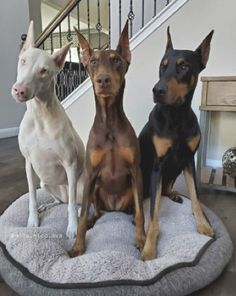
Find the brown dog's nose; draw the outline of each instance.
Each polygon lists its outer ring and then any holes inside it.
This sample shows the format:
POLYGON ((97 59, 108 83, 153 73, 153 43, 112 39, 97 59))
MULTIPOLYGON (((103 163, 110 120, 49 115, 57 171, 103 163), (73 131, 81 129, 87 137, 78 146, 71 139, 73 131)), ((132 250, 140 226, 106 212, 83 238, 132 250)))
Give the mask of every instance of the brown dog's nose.
POLYGON ((111 79, 109 75, 103 74, 104 75, 100 75, 97 79, 96 82, 98 83, 100 87, 104 88, 108 87, 111 83, 111 79))

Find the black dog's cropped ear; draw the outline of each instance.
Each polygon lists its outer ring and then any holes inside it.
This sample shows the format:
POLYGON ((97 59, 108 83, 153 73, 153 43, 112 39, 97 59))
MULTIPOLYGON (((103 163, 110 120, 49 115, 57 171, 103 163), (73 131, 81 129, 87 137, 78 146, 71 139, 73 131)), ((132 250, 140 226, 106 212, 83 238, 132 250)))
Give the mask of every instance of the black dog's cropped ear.
POLYGON ((167 38, 166 53, 169 49, 173 50, 173 46, 171 37, 170 32, 170 28, 168 25, 167 32, 167 38))
POLYGON ((76 31, 80 46, 82 50, 82 62, 84 66, 85 67, 86 67, 91 56, 93 51, 90 47, 89 43, 87 41, 81 33, 80 35, 80 32, 75 28, 77 27, 74 27, 75 31, 76 31))
POLYGON ((116 50, 120 55, 121 56, 130 64, 131 60, 131 52, 129 46, 128 26, 128 19, 121 34, 116 50))
POLYGON ((206 66, 209 56, 210 50, 210 46, 212 38, 214 31, 213 29, 202 42, 196 50, 195 52, 200 56, 201 62, 201 70, 203 70, 206 66))

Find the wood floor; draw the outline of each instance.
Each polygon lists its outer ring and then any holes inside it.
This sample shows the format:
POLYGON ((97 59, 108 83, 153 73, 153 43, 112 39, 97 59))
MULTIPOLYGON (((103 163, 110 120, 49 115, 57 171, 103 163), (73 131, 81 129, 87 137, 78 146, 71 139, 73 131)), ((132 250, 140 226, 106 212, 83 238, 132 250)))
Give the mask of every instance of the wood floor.
MULTIPOLYGON (((27 187, 24 166, 24 161, 18 149, 17 138, 10 138, 1 140, 0 141, 0 214, 16 199, 24 193, 27 192, 27 187)), ((201 195, 201 201, 211 209, 222 219, 228 230, 235 245, 236 245, 236 194, 211 191, 204 191, 201 195)), ((219 278, 212 284, 202 290, 191 294, 193 296, 236 296, 236 254, 235 251, 230 263, 219 278)), ((17 294, 13 291, 2 281, 0 284, 0 296, 17 296, 17 294)))

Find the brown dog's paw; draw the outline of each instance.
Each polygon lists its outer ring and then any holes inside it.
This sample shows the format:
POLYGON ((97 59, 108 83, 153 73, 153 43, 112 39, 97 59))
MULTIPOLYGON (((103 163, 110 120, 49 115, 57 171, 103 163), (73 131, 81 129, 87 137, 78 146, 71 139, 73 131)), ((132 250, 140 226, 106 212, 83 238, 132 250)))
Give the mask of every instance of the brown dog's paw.
POLYGON ((136 243, 135 245, 138 250, 142 251, 144 247, 146 239, 146 235, 144 234, 140 234, 142 235, 136 236, 136 243))
POLYGON ((181 194, 176 191, 175 191, 171 192, 171 193, 168 197, 173 201, 179 203, 183 203, 183 197, 182 199, 181 194))
POLYGON ((212 237, 214 236, 214 231, 213 229, 207 221, 203 222, 197 224, 197 229, 200 234, 202 234, 212 237))

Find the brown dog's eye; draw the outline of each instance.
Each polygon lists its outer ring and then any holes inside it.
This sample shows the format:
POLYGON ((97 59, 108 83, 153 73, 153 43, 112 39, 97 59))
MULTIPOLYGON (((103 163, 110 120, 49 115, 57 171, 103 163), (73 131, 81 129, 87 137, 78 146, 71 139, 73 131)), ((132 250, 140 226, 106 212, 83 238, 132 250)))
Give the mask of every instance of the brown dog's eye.
POLYGON ((117 64, 120 62, 120 59, 118 58, 114 58, 113 61, 116 65, 117 64))
POLYGON ((91 59, 90 62, 91 65, 94 66, 97 64, 97 60, 95 59, 91 59))

